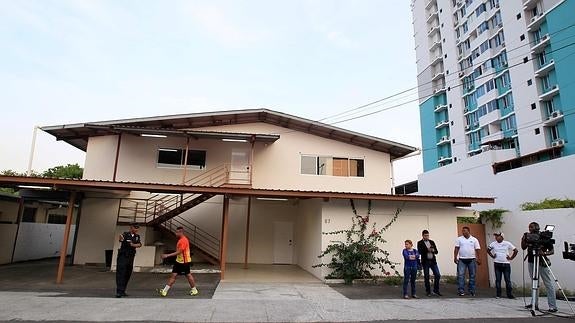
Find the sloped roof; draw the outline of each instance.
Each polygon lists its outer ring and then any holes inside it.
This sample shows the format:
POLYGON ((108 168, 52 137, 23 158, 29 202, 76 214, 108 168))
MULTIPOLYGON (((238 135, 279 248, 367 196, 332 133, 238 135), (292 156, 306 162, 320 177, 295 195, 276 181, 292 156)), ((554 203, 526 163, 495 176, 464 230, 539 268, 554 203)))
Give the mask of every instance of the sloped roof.
MULTIPOLYGON (((148 130, 161 131, 179 131, 180 135, 194 135, 186 133, 185 129, 262 122, 318 136, 390 154, 392 159, 402 157, 416 151, 415 147, 344 129, 323 123, 267 109, 248 109, 244 110, 235 110, 161 116, 104 121, 41 127, 44 131, 82 150, 86 150, 89 137, 116 134, 120 132, 138 132, 142 133, 148 130)), ((256 134, 255 140, 272 140, 273 134, 256 134)), ((218 132, 209 132, 216 135, 218 132)))

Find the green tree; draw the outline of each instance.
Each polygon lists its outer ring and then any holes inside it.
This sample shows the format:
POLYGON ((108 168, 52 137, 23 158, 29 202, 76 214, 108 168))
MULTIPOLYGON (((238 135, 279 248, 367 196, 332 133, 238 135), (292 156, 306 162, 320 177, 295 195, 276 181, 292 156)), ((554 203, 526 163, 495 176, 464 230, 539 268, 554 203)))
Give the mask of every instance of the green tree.
POLYGON ((396 221, 402 208, 398 208, 389 223, 379 230, 376 229, 376 223, 369 227, 371 208, 371 200, 368 201, 368 211, 366 216, 358 215, 353 200, 349 200, 354 214, 352 218, 352 224, 351 229, 328 232, 324 232, 325 235, 336 235, 345 234, 346 241, 332 241, 318 257, 319 258, 327 257, 331 258, 329 263, 321 263, 312 267, 327 267, 333 270, 326 278, 343 278, 346 284, 351 284, 354 279, 371 277, 371 270, 378 268, 387 276, 391 275, 390 271, 386 270, 384 266, 388 266, 394 271, 395 275, 399 275, 398 271, 394 268, 397 264, 389 260, 389 252, 379 247, 387 242, 383 237, 383 232, 389 229, 392 223, 396 221))
POLYGON ((47 170, 42 173, 42 177, 57 178, 82 179, 83 169, 77 164, 68 164, 65 166, 56 166, 47 170))

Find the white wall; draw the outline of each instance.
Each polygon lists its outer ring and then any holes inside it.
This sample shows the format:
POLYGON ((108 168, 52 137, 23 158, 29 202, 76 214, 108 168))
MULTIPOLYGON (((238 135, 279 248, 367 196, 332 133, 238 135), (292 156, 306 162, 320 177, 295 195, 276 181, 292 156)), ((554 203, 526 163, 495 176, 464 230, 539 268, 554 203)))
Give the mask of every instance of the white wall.
POLYGON ((18 201, 6 201, 0 200, 0 222, 9 222, 13 223, 17 222, 19 205, 18 201))
MULTIPOLYGON (((550 209, 548 210, 524 211, 508 212, 504 214, 504 223, 500 230, 504 232, 505 238, 516 246, 519 251, 517 258, 512 261, 512 281, 518 286, 522 286, 523 282, 523 257, 524 253, 521 249, 520 241, 523 233, 528 231, 528 224, 531 222, 538 222, 543 230, 546 224, 552 224, 556 225, 553 236, 556 241, 555 248, 555 255, 550 257, 551 265, 551 269, 558 279, 563 288, 571 290, 575 290, 575 277, 573 273, 575 262, 562 259, 563 244, 565 240, 570 243, 575 243, 575 232, 573 225, 575 222, 575 209, 550 209)), ((493 235, 494 229, 487 223, 486 228, 487 241, 493 241, 493 235)), ((492 260, 490 260, 490 274, 492 287, 494 285, 494 276, 492 260)), ((525 265, 525 279, 528 289, 530 286, 530 280, 527 268, 525 265)))
POLYGON ((11 262, 12 253, 15 239, 16 238, 17 224, 6 224, 0 223, 0 247, 0 264, 6 264, 11 262))
POLYGON ((490 163, 483 163, 473 167, 463 168, 456 164, 436 169, 419 176, 419 194, 429 195, 478 196, 496 197, 495 205, 486 204, 474 206, 477 210, 496 208, 502 208, 515 211, 520 209, 520 204, 527 202, 536 202, 548 197, 561 198, 575 198, 575 174, 572 170, 575 162, 575 154, 557 159, 494 174, 490 163))
MULTIPOLYGON (((415 243, 421 239, 421 231, 428 228, 432 240, 436 242, 439 253, 437 257, 440 270, 443 275, 455 275, 456 269, 452 261, 453 257, 453 248, 454 242, 458 235, 456 217, 461 216, 472 216, 471 212, 445 204, 438 203, 434 204, 428 203, 407 203, 403 207, 397 221, 391 225, 388 231, 384 232, 383 237, 388 241, 381 248, 390 252, 389 260, 400 263, 397 268, 401 275, 403 271, 403 259, 401 253, 404 248, 404 241, 410 239, 415 243)), ((328 232, 350 228, 353 214, 350 204, 348 200, 333 200, 323 205, 322 222, 322 232, 328 232)), ((393 202, 373 202, 370 224, 375 222, 378 229, 387 224, 400 204, 393 202)), ((322 249, 326 248, 330 241, 345 240, 345 236, 323 235, 322 249)), ((367 201, 356 201, 356 208, 359 214, 363 216, 367 215, 367 201)), ((329 272, 324 268, 322 278, 329 272)), ((381 271, 377 270, 372 273, 379 276, 381 271)), ((330 259, 324 259, 325 263, 330 259)))
POLYGON ((87 196, 83 201, 76 247, 74 259, 74 264, 98 263, 105 264, 105 250, 113 249, 114 245, 114 237, 116 228, 117 216, 119 201, 114 199, 102 198, 87 196))
POLYGON ((323 279, 321 268, 312 268, 312 266, 317 264, 320 260, 316 257, 322 252, 322 200, 318 199, 300 200, 296 224, 294 231, 295 239, 295 245, 297 256, 297 264, 303 269, 309 272, 319 279, 323 279))
MULTIPOLYGON (((19 228, 14 256, 14 261, 22 261, 40 259, 60 256, 60 250, 63 241, 65 229, 65 225, 61 224, 29 223, 21 223, 19 228)), ((69 237, 68 244, 67 255, 71 254, 73 245, 73 239, 75 231, 75 225, 72 225, 69 237)))

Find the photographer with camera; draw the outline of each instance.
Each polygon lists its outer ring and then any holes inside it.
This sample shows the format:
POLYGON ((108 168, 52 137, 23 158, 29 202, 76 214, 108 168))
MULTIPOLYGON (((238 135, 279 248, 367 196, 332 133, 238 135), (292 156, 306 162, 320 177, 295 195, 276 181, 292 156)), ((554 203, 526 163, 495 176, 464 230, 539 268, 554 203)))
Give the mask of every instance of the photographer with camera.
MULTIPOLYGON (((529 273, 533 280, 538 279, 538 277, 533 277, 535 254, 539 257, 539 275, 542 279, 547 291, 547 295, 549 310, 549 312, 557 312, 557 307, 554 283, 551 272, 549 268, 551 264, 547 257, 554 254, 553 244, 542 241, 545 236, 540 234, 540 225, 536 222, 531 222, 529 225, 529 232, 525 232, 521 240, 521 248, 528 251, 527 256, 529 273)), ((536 295, 534 300, 532 300, 532 304, 527 305, 526 308, 533 308, 538 309, 538 295, 536 295)))

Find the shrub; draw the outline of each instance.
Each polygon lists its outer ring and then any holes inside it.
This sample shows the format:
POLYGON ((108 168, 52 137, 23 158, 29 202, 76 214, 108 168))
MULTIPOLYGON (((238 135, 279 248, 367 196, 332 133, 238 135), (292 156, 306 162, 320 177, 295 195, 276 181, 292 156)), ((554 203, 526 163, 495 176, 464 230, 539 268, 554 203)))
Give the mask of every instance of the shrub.
POLYGON ((567 208, 575 208, 575 200, 569 199, 568 198, 562 199, 551 198, 547 198, 539 202, 526 202, 520 205, 523 211, 536 210, 548 209, 567 208))

